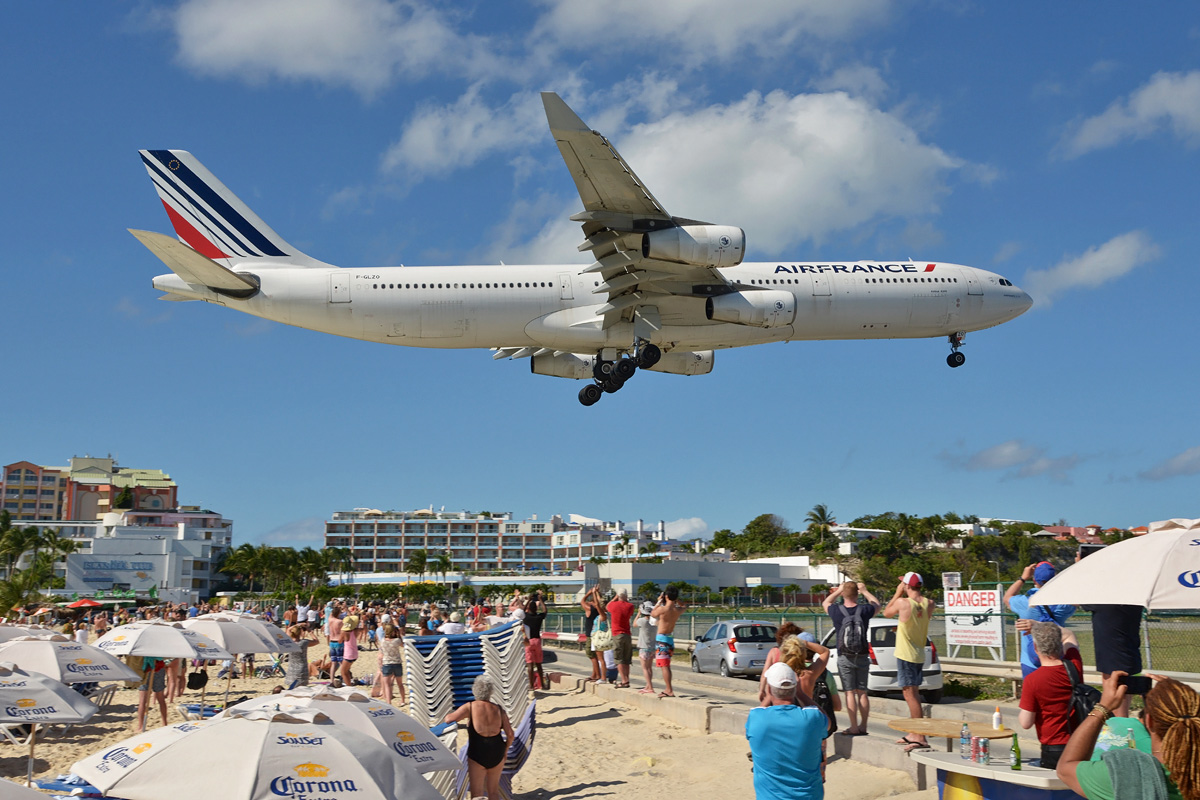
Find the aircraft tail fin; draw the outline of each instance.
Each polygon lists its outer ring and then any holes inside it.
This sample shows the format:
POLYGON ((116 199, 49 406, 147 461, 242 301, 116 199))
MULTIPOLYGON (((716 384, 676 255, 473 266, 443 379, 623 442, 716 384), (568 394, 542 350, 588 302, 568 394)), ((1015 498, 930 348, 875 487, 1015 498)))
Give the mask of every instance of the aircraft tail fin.
POLYGON ((328 265, 310 257, 286 242, 191 154, 182 150, 140 150, 140 155, 179 239, 201 255, 229 266, 259 261, 283 265, 320 267, 328 265))

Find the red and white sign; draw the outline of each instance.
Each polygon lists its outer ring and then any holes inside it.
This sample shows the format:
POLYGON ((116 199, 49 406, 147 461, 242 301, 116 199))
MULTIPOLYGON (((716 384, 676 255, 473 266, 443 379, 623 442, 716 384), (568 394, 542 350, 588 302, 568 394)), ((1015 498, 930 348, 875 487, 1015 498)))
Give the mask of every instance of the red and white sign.
POLYGON ((996 589, 977 590, 945 590, 945 610, 947 645, 952 646, 1000 647, 1003 639, 1001 608, 1001 593, 996 589))

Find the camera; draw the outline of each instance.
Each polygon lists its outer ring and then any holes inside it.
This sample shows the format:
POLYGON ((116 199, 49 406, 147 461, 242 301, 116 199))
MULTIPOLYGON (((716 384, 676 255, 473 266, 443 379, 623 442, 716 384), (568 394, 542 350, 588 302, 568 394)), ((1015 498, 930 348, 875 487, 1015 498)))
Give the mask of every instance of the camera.
POLYGON ((1152 687, 1153 680, 1149 677, 1144 675, 1124 675, 1119 678, 1118 683, 1125 686, 1128 694, 1137 695, 1145 695, 1152 687))

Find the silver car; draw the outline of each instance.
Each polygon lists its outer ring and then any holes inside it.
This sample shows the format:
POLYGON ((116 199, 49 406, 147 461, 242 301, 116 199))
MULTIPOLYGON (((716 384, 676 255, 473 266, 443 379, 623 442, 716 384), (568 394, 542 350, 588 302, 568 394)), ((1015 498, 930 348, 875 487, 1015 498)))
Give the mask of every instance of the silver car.
MULTIPOLYGON (((898 623, 895 619, 874 617, 870 620, 868 629, 869 651, 868 691, 882 693, 900 691, 895 653, 896 636, 898 623)), ((935 647, 931 640, 927 639, 925 650, 925 662, 923 668, 923 681, 920 689, 923 700, 929 703, 941 702, 944 687, 942 670, 935 647)), ((837 653, 834 629, 830 631, 822 638, 822 644, 830 648, 830 658, 831 670, 838 679, 839 689, 843 689, 837 667, 837 653)))
POLYGON ((697 639, 692 652, 691 665, 694 672, 718 672, 723 676, 739 675, 756 676, 761 674, 769 651, 776 646, 777 625, 763 620, 738 619, 716 623, 697 639))

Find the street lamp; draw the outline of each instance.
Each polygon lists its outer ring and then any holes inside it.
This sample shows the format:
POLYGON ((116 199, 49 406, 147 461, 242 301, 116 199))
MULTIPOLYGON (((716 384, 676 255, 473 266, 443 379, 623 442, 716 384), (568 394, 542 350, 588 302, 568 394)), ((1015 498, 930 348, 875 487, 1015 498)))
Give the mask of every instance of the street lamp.
POLYGON ((997 565, 996 566, 997 582, 998 586, 1000 582, 1000 566, 998 561, 992 560, 988 560, 987 564, 988 563, 997 565))

